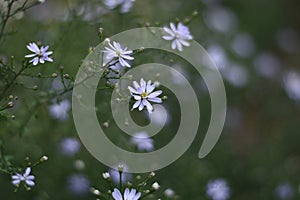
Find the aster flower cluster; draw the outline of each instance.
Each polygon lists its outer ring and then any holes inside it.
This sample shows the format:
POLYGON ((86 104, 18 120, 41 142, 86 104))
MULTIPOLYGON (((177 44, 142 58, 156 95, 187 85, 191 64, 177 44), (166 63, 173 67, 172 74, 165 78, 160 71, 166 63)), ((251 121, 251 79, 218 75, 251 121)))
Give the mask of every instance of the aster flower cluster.
MULTIPOLYGON (((118 183, 117 181, 118 186, 116 186, 112 183, 116 183, 114 179, 117 178, 112 176, 111 172, 106 172, 102 173, 102 177, 107 183, 110 189, 107 191, 101 191, 100 189, 92 188, 91 187, 91 192, 96 196, 99 198, 103 199, 126 200, 138 200, 143 198, 147 196, 148 198, 152 196, 154 197, 153 194, 157 192, 160 188, 159 182, 151 181, 155 174, 156 173, 152 172, 143 180, 142 179, 142 177, 138 175, 136 178, 137 180, 141 180, 140 182, 134 184, 129 181, 131 180, 128 180, 125 184, 122 179, 122 178, 124 167, 123 165, 119 165, 118 168, 118 174, 119 178, 118 183)), ((171 199, 176 196, 174 191, 170 189, 166 189, 168 190, 165 190, 164 195, 170 199, 171 199)))
MULTIPOLYGON (((12 174, 11 179, 12 179, 11 183, 17 188, 22 184, 28 190, 35 186, 35 176, 31 174, 32 170, 32 167, 30 166, 28 166, 24 171, 23 173, 16 172, 12 174)), ((32 165, 35 166, 36 166, 48 160, 48 157, 46 156, 42 156, 39 161, 32 165)), ((28 163, 30 163, 29 160, 28 163)))

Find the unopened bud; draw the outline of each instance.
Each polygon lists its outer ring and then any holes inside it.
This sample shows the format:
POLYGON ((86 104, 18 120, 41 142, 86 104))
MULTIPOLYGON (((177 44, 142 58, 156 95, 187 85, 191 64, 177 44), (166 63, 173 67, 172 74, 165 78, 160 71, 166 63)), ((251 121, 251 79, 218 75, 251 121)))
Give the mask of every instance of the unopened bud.
POLYGON ((106 173, 102 173, 102 177, 105 179, 109 179, 110 177, 110 176, 109 172, 104 172, 106 173))
POLYGON ((119 172, 123 172, 124 168, 124 166, 122 165, 118 165, 118 170, 119 172))
POLYGON ((14 105, 15 104, 11 101, 9 102, 8 102, 7 106, 8 104, 8 107, 12 108, 14 105))
POLYGON ((47 156, 43 156, 40 158, 40 162, 44 162, 48 160, 48 157, 47 156))
POLYGON ((55 78, 59 75, 57 73, 53 73, 51 76, 51 78, 55 78))
POLYGON ((157 190, 160 188, 160 185, 156 182, 152 184, 152 189, 157 190))

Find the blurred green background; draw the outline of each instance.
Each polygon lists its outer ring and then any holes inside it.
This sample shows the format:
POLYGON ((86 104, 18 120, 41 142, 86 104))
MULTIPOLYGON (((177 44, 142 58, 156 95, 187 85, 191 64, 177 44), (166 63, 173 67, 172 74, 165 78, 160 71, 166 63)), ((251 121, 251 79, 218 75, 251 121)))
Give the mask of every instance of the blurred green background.
MULTIPOLYGON (((206 49, 218 66, 223 75, 227 93, 228 109, 226 123, 221 138, 212 152, 205 158, 201 160, 197 157, 210 117, 210 99, 201 77, 193 72, 183 61, 159 52, 146 51, 132 63, 137 65, 146 62, 160 61, 183 71, 198 92, 202 118, 197 138, 185 154, 178 160, 169 166, 156 172, 157 178, 163 189, 171 188, 183 199, 190 199, 194 200, 209 199, 206 194, 207 182, 221 177, 226 180, 231 191, 230 200, 300 199, 300 149, 299 145, 300 99, 300 22, 299 1, 269 0, 236 1, 232 0, 136 0, 130 12, 121 15, 117 9, 108 11, 100 0, 84 1, 49 0, 29 10, 9 22, 6 30, 7 34, 0 45, 0 56, 4 61, 13 55, 17 65, 28 53, 26 46, 29 42, 38 41, 50 46, 55 62, 40 66, 29 72, 46 74, 59 73, 59 67, 64 66, 65 72, 74 77, 83 59, 88 55, 89 48, 99 44, 98 28, 103 26, 105 37, 133 28, 144 26, 148 23, 153 26, 161 26, 168 25, 170 21, 185 20, 197 10, 198 14, 188 25, 193 36, 206 49), (278 188, 286 184, 285 196, 278 188)), ((87 192, 89 186, 103 187, 104 182, 100 174, 108 169, 89 154, 84 147, 80 145, 70 111, 67 119, 62 121, 53 118, 49 112, 50 100, 35 106, 41 92, 51 90, 53 79, 38 79, 24 78, 19 81, 25 82, 28 87, 39 85, 38 91, 27 90, 19 86, 14 87, 11 93, 20 96, 17 105, 9 112, 17 116, 15 120, 0 121, 0 134, 4 144, 6 153, 14 156, 14 163, 24 165, 24 158, 29 155, 32 160, 37 160, 43 155, 50 157, 48 162, 35 168, 33 173, 36 177, 36 186, 28 193, 22 188, 15 194, 10 177, 4 174, 0 174, 0 199, 31 199, 36 200, 51 199, 97 199, 87 192), (67 138, 75 138, 70 142, 71 150, 63 150, 67 138)), ((170 123, 155 140, 155 147, 161 147, 172 139, 172 130, 176 130, 179 115, 173 109, 178 103, 170 98, 165 104, 171 114, 170 123)), ((103 111, 109 104, 110 91, 105 91, 99 94, 99 110, 103 111)), ((124 145, 124 140, 120 139, 116 126, 107 128, 107 133, 116 144, 124 145)), ((102 123, 111 118, 108 114, 106 119, 99 119, 102 123)), ((62 98, 70 99, 71 93, 62 98)), ((145 118, 139 123, 148 123, 145 118)))

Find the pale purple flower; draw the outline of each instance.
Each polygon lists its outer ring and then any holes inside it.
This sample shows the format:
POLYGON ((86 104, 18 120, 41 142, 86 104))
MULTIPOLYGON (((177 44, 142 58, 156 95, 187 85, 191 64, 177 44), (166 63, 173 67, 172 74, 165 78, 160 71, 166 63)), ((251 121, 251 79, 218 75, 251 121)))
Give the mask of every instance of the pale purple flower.
POLYGON ((70 110, 71 106, 71 104, 69 100, 64 100, 62 101, 58 104, 54 104, 50 106, 49 105, 49 110, 52 117, 54 118, 62 121, 67 119, 68 117, 68 111, 70 110))
POLYGON ((185 27, 181 22, 179 24, 178 22, 177 28, 174 23, 170 23, 170 28, 166 27, 163 28, 163 29, 166 34, 162 38, 166 40, 172 41, 172 46, 171 44, 172 49, 176 49, 176 47, 179 51, 183 51, 183 46, 190 46, 190 44, 188 41, 193 39, 193 37, 190 33, 189 29, 186 25, 185 27))
POLYGON ((300 74, 298 72, 294 71, 290 71, 286 73, 283 78, 284 80, 284 88, 289 97, 294 100, 300 100, 300 74))
POLYGON ((27 45, 27 49, 34 53, 32 54, 27 55, 24 57, 29 58, 33 58, 33 59, 29 61, 33 63, 33 65, 38 65, 36 64, 40 63, 42 64, 46 62, 44 61, 53 62, 53 59, 48 56, 54 52, 50 51, 47 52, 47 51, 49 48, 49 46, 42 46, 39 48, 37 44, 33 42, 34 43, 30 43, 27 45))
POLYGON ((209 197, 213 200, 225 200, 229 199, 230 195, 231 192, 229 187, 227 183, 224 179, 220 178, 218 179, 217 179, 210 181, 209 182, 207 185, 207 189, 206 193, 208 197, 209 197))
MULTIPOLYGON (((111 168, 109 171, 110 177, 113 182, 117 184, 120 182, 120 175, 118 170, 111 168)), ((121 164, 123 167, 122 179, 122 183, 125 183, 131 180, 132 178, 132 174, 128 173, 125 172, 128 170, 128 166, 125 164, 121 164)))
POLYGON ((277 186, 274 192, 277 197, 282 200, 284 200, 293 199, 294 195, 294 190, 291 184, 287 183, 281 183, 281 184, 277 186))
POLYGON ((121 66, 126 67, 131 67, 128 61, 134 60, 135 59, 131 56, 129 55, 133 53, 134 52, 126 47, 124 48, 121 47, 120 43, 114 41, 113 44, 109 43, 109 47, 105 47, 106 50, 102 51, 104 52, 105 60, 111 61, 115 59, 116 60, 120 63, 121 66))
POLYGON ((154 148, 154 144, 152 143, 154 143, 153 139, 150 138, 146 132, 142 131, 142 132, 137 133, 130 139, 131 143, 132 143, 137 146, 138 150, 141 151, 145 150, 146 151, 152 151, 154 148))
POLYGON ((67 181, 67 187, 70 192, 75 195, 81 195, 79 196, 87 195, 89 192, 90 187, 90 183, 89 179, 87 179, 85 175, 81 174, 75 174, 71 176, 70 176, 67 181))
POLYGON ((62 154, 69 156, 73 156, 79 151, 81 147, 81 143, 75 138, 74 138, 68 137, 70 138, 64 138, 60 143, 60 149, 62 154))
POLYGON ((16 174, 12 176, 12 184, 18 187, 19 186, 21 182, 25 182, 26 185, 33 187, 35 185, 34 181, 35 177, 32 175, 30 175, 31 169, 30 167, 27 167, 24 174, 23 175, 18 173, 16 173, 16 174))
POLYGON ((116 7, 120 6, 120 11, 121 13, 125 13, 129 12, 132 7, 134 2, 136 1, 134 0, 105 0, 103 1, 106 6, 111 10, 116 8, 116 7))
POLYGON ((161 92, 163 91, 159 90, 154 92, 156 85, 150 80, 146 83, 143 78, 141 78, 140 83, 139 85, 136 81, 133 81, 133 84, 134 88, 130 86, 128 86, 129 91, 130 89, 131 95, 136 101, 133 106, 132 109, 138 108, 139 111, 144 110, 142 109, 146 106, 147 109, 149 113, 152 113, 153 109, 153 107, 150 102, 158 103, 162 103, 162 99, 159 97, 158 96, 163 93, 161 92))
POLYGON ((131 189, 131 190, 127 188, 125 189, 124 194, 123 196, 119 190, 115 188, 112 194, 112 195, 114 199, 115 200, 136 200, 140 199, 141 195, 141 193, 136 191, 136 189, 131 189))

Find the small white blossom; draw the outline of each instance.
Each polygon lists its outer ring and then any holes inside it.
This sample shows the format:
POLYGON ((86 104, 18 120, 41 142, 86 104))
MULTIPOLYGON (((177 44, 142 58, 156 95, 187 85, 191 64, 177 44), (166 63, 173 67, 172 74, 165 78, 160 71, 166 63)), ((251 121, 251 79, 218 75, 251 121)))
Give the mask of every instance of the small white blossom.
POLYGON ((124 196, 123 196, 119 190, 115 188, 112 194, 112 195, 114 199, 115 200, 136 200, 140 199, 141 195, 141 193, 139 192, 137 193, 136 189, 131 189, 131 190, 127 188, 125 189, 124 196))
POLYGON ((34 43, 30 43, 27 45, 27 49, 34 53, 25 56, 26 58, 30 58, 35 57, 29 61, 33 63, 33 65, 38 65, 36 64, 40 63, 42 64, 46 62, 44 61, 53 62, 53 59, 48 56, 54 52, 50 51, 47 52, 47 51, 49 48, 49 46, 42 46, 39 48, 37 44, 33 42, 34 43))
POLYGON ((110 176, 109 172, 104 172, 106 173, 102 173, 102 177, 105 179, 109 179, 110 177, 110 176))
POLYGON ((105 0, 103 1, 106 6, 111 10, 116 8, 116 7, 120 6, 120 11, 121 13, 125 13, 129 12, 132 7, 134 2, 136 1, 134 0, 105 0))
POLYGON ((152 187, 154 190, 158 190, 160 187, 160 185, 156 182, 152 184, 152 187))
POLYGON ((130 86, 128 86, 129 91, 130 89, 131 95, 136 101, 133 106, 132 109, 132 110, 136 108, 140 111, 146 106, 147 109, 149 113, 152 113, 153 109, 153 107, 150 102, 158 103, 162 103, 162 99, 159 97, 158 97, 161 93, 162 95, 162 91, 160 90, 153 92, 156 86, 154 83, 153 85, 150 79, 147 83, 146 83, 143 78, 141 78, 140 83, 139 85, 136 81, 133 81, 134 88, 133 88, 130 86))
POLYGON ((142 131, 142 132, 137 133, 132 137, 130 141, 135 145, 136 145, 138 150, 141 151, 145 150, 146 151, 152 151, 154 148, 153 139, 150 138, 146 132, 142 131))
POLYGON ((30 167, 27 167, 24 174, 23 175, 18 173, 16 173, 16 174, 12 176, 12 184, 18 187, 20 184, 20 183, 24 181, 26 185, 33 187, 35 185, 34 181, 35 177, 32 175, 30 175, 31 169, 30 167))
POLYGON ((188 41, 193 39, 193 36, 191 35, 189 30, 187 26, 185 26, 180 22, 179 24, 178 22, 177 29, 174 23, 170 23, 170 28, 164 27, 163 29, 166 34, 162 37, 163 39, 172 41, 172 46, 171 44, 172 49, 178 49, 178 51, 183 51, 183 46, 190 46, 190 44, 188 41))
POLYGON ((114 59, 118 60, 121 66, 126 67, 131 67, 129 63, 127 61, 133 60, 135 59, 131 56, 129 55, 133 53, 134 52, 126 47, 123 49, 120 44, 120 43, 114 41, 113 44, 109 43, 109 47, 105 47, 106 50, 103 51, 104 53, 105 58, 104 59, 108 61, 108 62, 114 59))
POLYGON ((219 178, 219 179, 214 180, 209 182, 207 185, 207 189, 206 193, 208 197, 209 197, 213 200, 225 200, 229 199, 230 195, 231 192, 229 187, 227 183, 224 179, 219 178))

